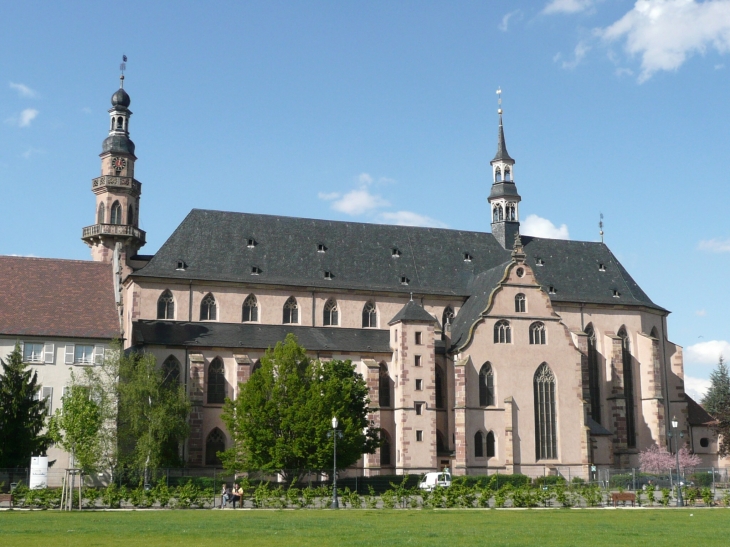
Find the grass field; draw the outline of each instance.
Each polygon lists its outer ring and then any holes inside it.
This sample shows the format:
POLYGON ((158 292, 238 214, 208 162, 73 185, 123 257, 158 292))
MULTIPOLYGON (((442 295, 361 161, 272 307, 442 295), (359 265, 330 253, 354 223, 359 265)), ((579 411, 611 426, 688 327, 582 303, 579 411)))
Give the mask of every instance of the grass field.
POLYGON ((617 546, 696 545, 709 546, 730 544, 730 511, 723 509, 644 510, 528 510, 512 511, 476 510, 386 510, 222 511, 202 510, 63 513, 56 511, 0 511, 0 547, 83 547, 121 545, 130 547, 203 546, 228 547, 244 545, 269 546, 415 546, 487 545, 492 546, 617 546))

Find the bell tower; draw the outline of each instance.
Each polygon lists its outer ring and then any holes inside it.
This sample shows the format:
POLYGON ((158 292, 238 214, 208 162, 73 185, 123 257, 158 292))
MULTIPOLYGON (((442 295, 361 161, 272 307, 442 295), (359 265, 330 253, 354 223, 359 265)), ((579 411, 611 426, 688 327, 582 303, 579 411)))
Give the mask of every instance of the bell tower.
POLYGON ((129 258, 135 255, 145 243, 146 233, 138 228, 141 185, 134 177, 135 157, 135 145, 129 137, 129 123, 132 113, 129 109, 132 100, 124 89, 124 63, 122 63, 122 74, 120 78, 120 88, 112 95, 111 100, 109 135, 103 142, 101 155, 101 176, 92 180, 92 190, 96 197, 95 216, 95 223, 82 229, 82 240, 90 247, 93 260, 107 262, 117 261, 124 268, 129 258))
POLYGON ((515 160, 510 157, 507 151, 503 128, 501 102, 501 89, 497 89, 499 121, 497 153, 491 163, 493 171, 493 183, 488 200, 491 207, 492 221, 491 226, 493 235, 505 249, 511 249, 516 236, 519 232, 519 203, 522 199, 517 192, 514 180, 514 168, 515 160))

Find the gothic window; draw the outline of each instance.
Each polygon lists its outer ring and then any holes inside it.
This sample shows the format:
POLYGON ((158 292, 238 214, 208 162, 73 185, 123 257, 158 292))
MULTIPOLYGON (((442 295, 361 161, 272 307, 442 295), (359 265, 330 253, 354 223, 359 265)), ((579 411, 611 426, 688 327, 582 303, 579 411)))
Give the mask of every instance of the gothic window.
POLYGON ((509 167, 505 167, 504 174, 504 180, 506 181, 510 181, 511 179, 511 172, 509 167))
POLYGON ((390 466, 392 461, 391 456, 392 448, 389 434, 385 431, 381 430, 380 462, 380 466, 390 466))
POLYGON ((493 211, 493 222, 498 222, 503 220, 504 212, 503 214, 503 209, 501 204, 498 204, 494 206, 493 211))
POLYGON ((444 310, 442 317, 442 327, 444 333, 451 333, 451 327, 455 315, 453 309, 448 305, 444 310))
POLYGON ((381 363, 379 369, 379 381, 378 385, 379 391, 379 407, 391 407, 390 386, 390 379, 387 367, 385 363, 381 363))
POLYGON ((598 361, 598 354, 596 344, 596 336, 592 325, 588 325, 585 330, 587 336, 588 362, 589 392, 591 408, 591 416, 594 421, 601 424, 600 378, 600 371, 598 361))
POLYGON ((209 366, 208 371, 207 398, 207 404, 223 404, 226 396, 226 384, 224 366, 222 360, 219 358, 215 358, 209 366))
POLYGON ((367 302, 364 307, 362 313, 362 328, 377 328, 377 313, 375 305, 371 302, 367 302))
POLYGON ((292 295, 285 303, 283 309, 283 324, 296 324, 299 322, 298 315, 298 305, 296 300, 292 295))
POLYGON ((636 446, 635 406, 634 395, 632 365, 632 358, 630 350, 628 333, 622 327, 618 334, 622 341, 622 357, 625 401, 626 405, 626 423, 627 447, 632 448, 636 446))
POLYGON ((440 366, 435 366, 435 407, 439 409, 444 408, 444 398, 443 373, 440 366))
POLYGON ((488 361, 482 367, 479 374, 479 404, 484 407, 489 406, 495 406, 494 379, 493 370, 491 365, 488 361))
POLYGON ((116 200, 112 205, 111 209, 110 218, 110 223, 114 225, 118 225, 122 224, 122 209, 120 203, 116 200))
POLYGON ((484 457, 484 437, 481 431, 477 431, 474 436, 474 455, 476 458, 480 458, 484 457))
POLYGON ((98 210, 97 223, 100 224, 104 224, 105 222, 105 207, 104 203, 100 203, 99 206, 98 210))
POLYGON ((556 395, 555 390, 555 377, 548 364, 544 363, 538 367, 534 377, 535 436, 536 450, 536 460, 557 459, 556 395))
POLYGON ((122 117, 118 117, 117 120, 117 129, 122 129, 123 127, 123 119, 122 117))
POLYGON ((544 323, 540 322, 535 322, 530 325, 529 332, 529 343, 533 345, 546 345, 546 336, 545 327, 544 323))
POLYGON ((516 207, 514 203, 509 203, 506 207, 506 220, 508 220, 512 221, 516 220, 516 207))
POLYGON ((337 303, 335 299, 331 299, 326 302, 324 307, 323 314, 323 326, 336 326, 340 323, 338 322, 339 316, 337 303))
POLYGON ((497 182, 501 182, 502 180, 502 173, 500 168, 498 166, 495 171, 495 181, 497 182))
POLYGON ((487 458, 495 457, 496 453, 495 446, 495 434, 491 431, 487 434, 486 441, 486 454, 487 458))
POLYGON ((436 436, 437 451, 437 455, 448 454, 449 450, 442 431, 437 429, 436 436))
POLYGON ((170 355, 163 363, 162 367, 163 385, 169 387, 177 387, 180 383, 180 363, 176 357, 170 355))
POLYGON ((200 311, 200 321, 215 321, 217 316, 217 307, 215 298, 212 293, 208 293, 201 302, 200 311))
POLYGON ((245 300, 243 304, 242 313, 242 322, 258 322, 258 304, 255 295, 251 294, 245 300))
POLYGON ((157 308, 157 319, 168 320, 174 319, 175 312, 174 311, 174 301, 172 293, 168 290, 165 290, 158 299, 157 308))
POLYGON ((511 343, 511 327, 508 321, 504 320, 500 320, 495 323, 494 330, 494 343, 511 343))
POLYGON ((515 296, 515 312, 522 313, 526 312, 526 298, 524 294, 520 293, 515 296))
POLYGON ((214 428, 207 437, 205 447, 205 464, 211 466, 221 466, 222 462, 217 454, 226 450, 226 438, 220 429, 214 428))
POLYGON ((260 369, 261 369, 261 365, 262 367, 260 360, 256 360, 256 361, 253 365, 251 372, 251 374, 253 374, 260 369))
POLYGON ((127 224, 131 226, 132 225, 134 225, 134 210, 132 205, 130 204, 128 207, 127 224))

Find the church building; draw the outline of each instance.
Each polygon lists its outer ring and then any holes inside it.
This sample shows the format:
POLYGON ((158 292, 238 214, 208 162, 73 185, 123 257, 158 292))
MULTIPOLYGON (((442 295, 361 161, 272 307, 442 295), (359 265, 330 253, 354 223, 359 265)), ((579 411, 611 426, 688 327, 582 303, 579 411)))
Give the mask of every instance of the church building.
POLYGON ((364 456, 358 465, 366 475, 418 473, 448 467, 456 474, 521 473, 534 476, 553 471, 587 478, 592 467, 638 467, 638 453, 654 444, 665 447, 672 415, 687 430, 687 402, 684 395, 682 350, 667 338, 667 310, 650 300, 604 243, 548 239, 520 235, 520 201, 514 160, 507 151, 501 111, 489 185, 474 188, 475 196, 482 192, 491 209, 491 232, 371 224, 193 209, 154 255, 139 255, 146 236, 139 226, 142 185, 135 177, 136 151, 130 136, 131 98, 122 86, 111 96, 109 135, 102 144, 100 176, 92 180, 95 222, 81 232, 95 261, 112 264, 125 346, 147 350, 186 386, 192 402, 191 433, 183 454, 188 466, 218 466, 217 452, 231 444, 220 414, 225 397, 235 398, 240 383, 247 382, 265 351, 293 332, 314 359, 350 359, 370 387, 370 423, 382 430, 383 446, 374 454, 364 456))

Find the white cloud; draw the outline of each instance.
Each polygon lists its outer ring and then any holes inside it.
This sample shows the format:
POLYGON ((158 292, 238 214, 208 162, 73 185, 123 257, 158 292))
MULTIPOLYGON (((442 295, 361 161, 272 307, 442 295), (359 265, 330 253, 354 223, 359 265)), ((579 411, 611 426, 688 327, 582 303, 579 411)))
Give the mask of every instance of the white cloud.
POLYGON ((518 20, 522 18, 522 11, 519 9, 508 13, 504 15, 499 25, 498 24, 498 29, 506 33, 509 29, 510 20, 515 19, 513 20, 518 20))
POLYGON ((38 110, 31 108, 27 108, 21 112, 18 121, 18 127, 28 127, 31 123, 37 116, 39 114, 38 110))
POLYGON ((725 357, 730 357, 730 342, 723 340, 712 340, 688 346, 685 350, 685 360, 691 363, 709 365, 716 365, 721 355, 725 357))
POLYGON ((697 378, 685 375, 684 382, 685 392, 696 401, 700 402, 710 387, 711 383, 708 379, 697 378))
POLYGON ((719 253, 730 252, 730 239, 713 239, 709 240, 703 240, 699 242, 698 247, 700 250, 707 251, 715 253, 719 253))
POLYGON ((620 68, 617 68, 615 72, 616 76, 620 77, 623 76, 629 76, 633 75, 633 71, 631 70, 632 69, 619 67, 620 68))
POLYGON ((631 56, 639 55, 641 59, 641 72, 638 79, 640 83, 646 81, 656 72, 677 70, 690 55, 697 53, 704 54, 710 46, 722 54, 730 51, 730 0, 715 0, 700 2, 693 0, 638 0, 632 9, 620 19, 604 29, 597 29, 596 34, 607 41, 623 40, 625 49, 631 56))
POLYGON ((28 97, 30 98, 38 96, 36 91, 21 83, 16 83, 10 82, 9 87, 12 89, 16 90, 21 97, 28 97))
MULTIPOLYGON (((563 61, 561 65, 563 69, 574 69, 583 59, 591 47, 583 42, 579 42, 574 49, 574 55, 572 61, 563 61)), ((556 61, 560 59, 560 55, 553 58, 556 61)))
POLYGON ((26 150, 26 151, 22 153, 22 157, 26 159, 29 159, 30 157, 40 153, 43 153, 43 150, 32 147, 31 147, 26 150))
POLYGON ((566 13, 570 14, 584 11, 589 8, 594 4, 594 0, 550 0, 543 10, 543 13, 547 14, 566 13))
POLYGON ((338 192, 333 192, 329 193, 319 192, 318 194, 318 198, 323 200, 328 201, 334 200, 340 197, 341 194, 338 192))
POLYGON ((359 215, 376 209, 389 206, 391 204, 379 195, 371 194, 367 188, 363 188, 350 191, 332 203, 332 208, 337 211, 353 216, 359 215))
POLYGON ((720 70, 724 68, 725 66, 725 65, 721 63, 719 64, 714 65, 714 69, 716 70, 720 70))
POLYGON ((448 226, 442 222, 432 218, 409 211, 398 211, 396 212, 383 212, 378 215, 378 219, 382 222, 388 224, 392 224, 404 226, 414 226, 429 227, 444 228, 448 226))
POLYGON ((706 316, 706 311, 705 309, 695 310, 695 315, 702 317, 706 316))
POLYGON ((533 214, 527 217, 521 224, 520 232, 525 235, 544 238, 555 239, 570 239, 567 224, 563 224, 558 228, 550 221, 533 214))

